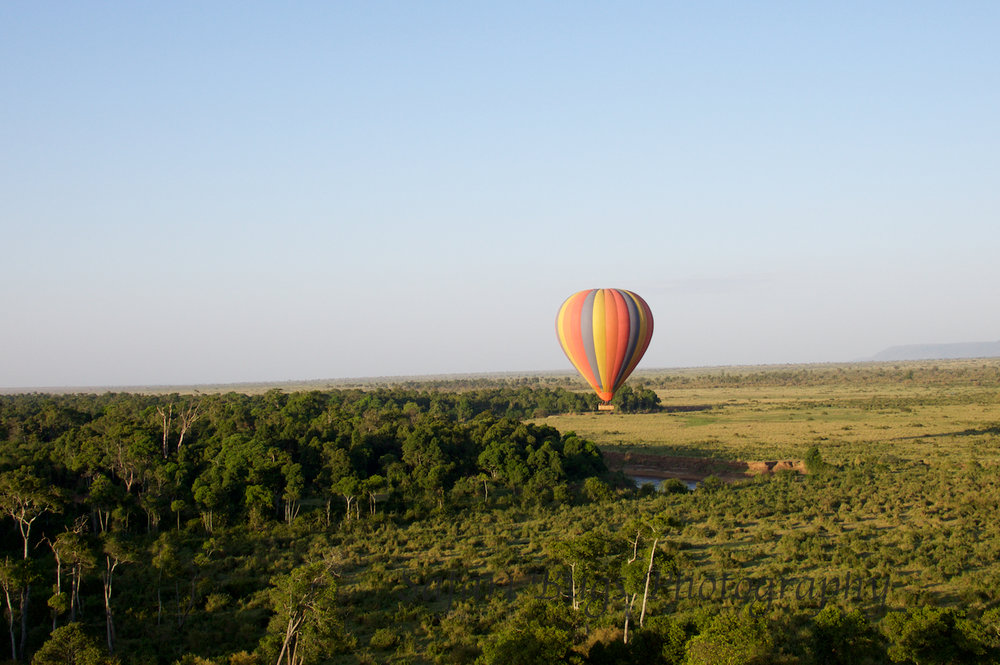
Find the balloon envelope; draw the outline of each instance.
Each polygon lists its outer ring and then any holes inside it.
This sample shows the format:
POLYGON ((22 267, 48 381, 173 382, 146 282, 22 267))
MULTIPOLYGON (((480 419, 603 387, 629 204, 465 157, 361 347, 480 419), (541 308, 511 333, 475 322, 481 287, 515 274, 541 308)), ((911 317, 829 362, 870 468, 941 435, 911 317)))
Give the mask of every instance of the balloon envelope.
POLYGON ((650 308, 642 298, 630 291, 618 289, 591 289, 579 292, 569 297, 560 308, 556 323, 557 333, 561 346, 569 359, 602 400, 608 402, 634 369, 648 347, 653 331, 653 319, 650 308))

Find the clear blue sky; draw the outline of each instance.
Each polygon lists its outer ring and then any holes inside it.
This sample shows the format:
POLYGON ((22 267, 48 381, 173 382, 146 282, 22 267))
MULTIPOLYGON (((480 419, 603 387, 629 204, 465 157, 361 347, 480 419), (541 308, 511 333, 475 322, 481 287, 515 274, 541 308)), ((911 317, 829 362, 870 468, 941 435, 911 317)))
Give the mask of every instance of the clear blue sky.
POLYGON ((673 2, 628 3, 242 2, 9 2, 0 12, 0 386, 171 384, 570 368, 555 339, 553 317, 565 297, 585 287, 633 289, 650 303, 658 328, 641 367, 854 360, 899 343, 1000 340, 1000 4, 993 2, 673 2))

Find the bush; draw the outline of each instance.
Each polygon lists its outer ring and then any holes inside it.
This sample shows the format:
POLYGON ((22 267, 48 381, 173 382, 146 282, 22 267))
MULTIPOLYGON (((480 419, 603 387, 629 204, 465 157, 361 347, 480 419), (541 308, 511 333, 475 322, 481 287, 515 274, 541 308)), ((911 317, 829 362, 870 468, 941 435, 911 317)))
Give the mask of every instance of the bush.
POLYGON ((709 475, 699 483, 698 488, 707 492, 715 492, 725 487, 725 482, 721 479, 714 475, 709 475))
POLYGON ((661 493, 668 494, 685 494, 689 492, 687 485, 681 480, 675 478, 671 478, 662 482, 659 489, 661 493))
POLYGON ((911 608, 904 612, 894 612, 887 615, 879 625, 889 642, 888 654, 896 662, 909 660, 919 665, 937 663, 992 662, 997 656, 997 650, 992 648, 987 636, 981 625, 966 618, 963 612, 951 608, 945 609, 925 606, 918 608, 911 608))
POLYGON ((374 633, 368 644, 374 649, 381 650, 389 650, 395 648, 399 642, 399 637, 391 628, 380 628, 374 633))
POLYGON ((823 609, 814 619, 812 635, 812 650, 817 662, 848 665, 877 661, 877 655, 881 648, 877 635, 863 614, 856 608, 847 614, 838 607, 830 605, 823 609))
POLYGON ((811 475, 821 474, 827 467, 817 446, 813 446, 808 449, 804 461, 807 472, 811 475))
POLYGON ((49 638, 37 652, 32 660, 32 665, 110 665, 116 662, 110 658, 99 644, 96 639, 86 634, 77 622, 58 628, 52 632, 49 638))
POLYGON ((590 502, 600 502, 612 499, 613 493, 609 485, 595 477, 589 477, 584 481, 583 488, 583 494, 590 502))
POLYGON ((702 633, 691 639, 687 646, 687 658, 685 662, 691 665, 737 665, 754 663, 770 651, 773 644, 773 640, 764 617, 754 608, 748 606, 741 612, 730 610, 722 612, 713 619, 702 633))

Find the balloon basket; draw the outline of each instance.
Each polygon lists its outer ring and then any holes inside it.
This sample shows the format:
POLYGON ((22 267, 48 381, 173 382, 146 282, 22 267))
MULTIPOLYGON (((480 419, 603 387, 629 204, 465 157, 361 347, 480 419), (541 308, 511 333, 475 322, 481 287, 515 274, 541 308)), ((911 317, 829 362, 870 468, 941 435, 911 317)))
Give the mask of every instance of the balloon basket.
POLYGON ((611 412, 615 411, 615 405, 608 403, 602 403, 597 405, 597 411, 602 411, 611 412))

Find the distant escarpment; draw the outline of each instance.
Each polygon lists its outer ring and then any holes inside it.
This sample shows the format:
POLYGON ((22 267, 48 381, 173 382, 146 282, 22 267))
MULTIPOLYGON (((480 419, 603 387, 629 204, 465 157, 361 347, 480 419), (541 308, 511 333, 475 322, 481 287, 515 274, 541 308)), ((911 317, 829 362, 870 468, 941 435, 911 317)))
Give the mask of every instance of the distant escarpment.
POLYGON ((923 344, 895 346, 885 349, 871 358, 875 361, 898 361, 921 360, 974 358, 985 358, 1000 357, 1000 341, 995 342, 980 342, 937 344, 923 344))

